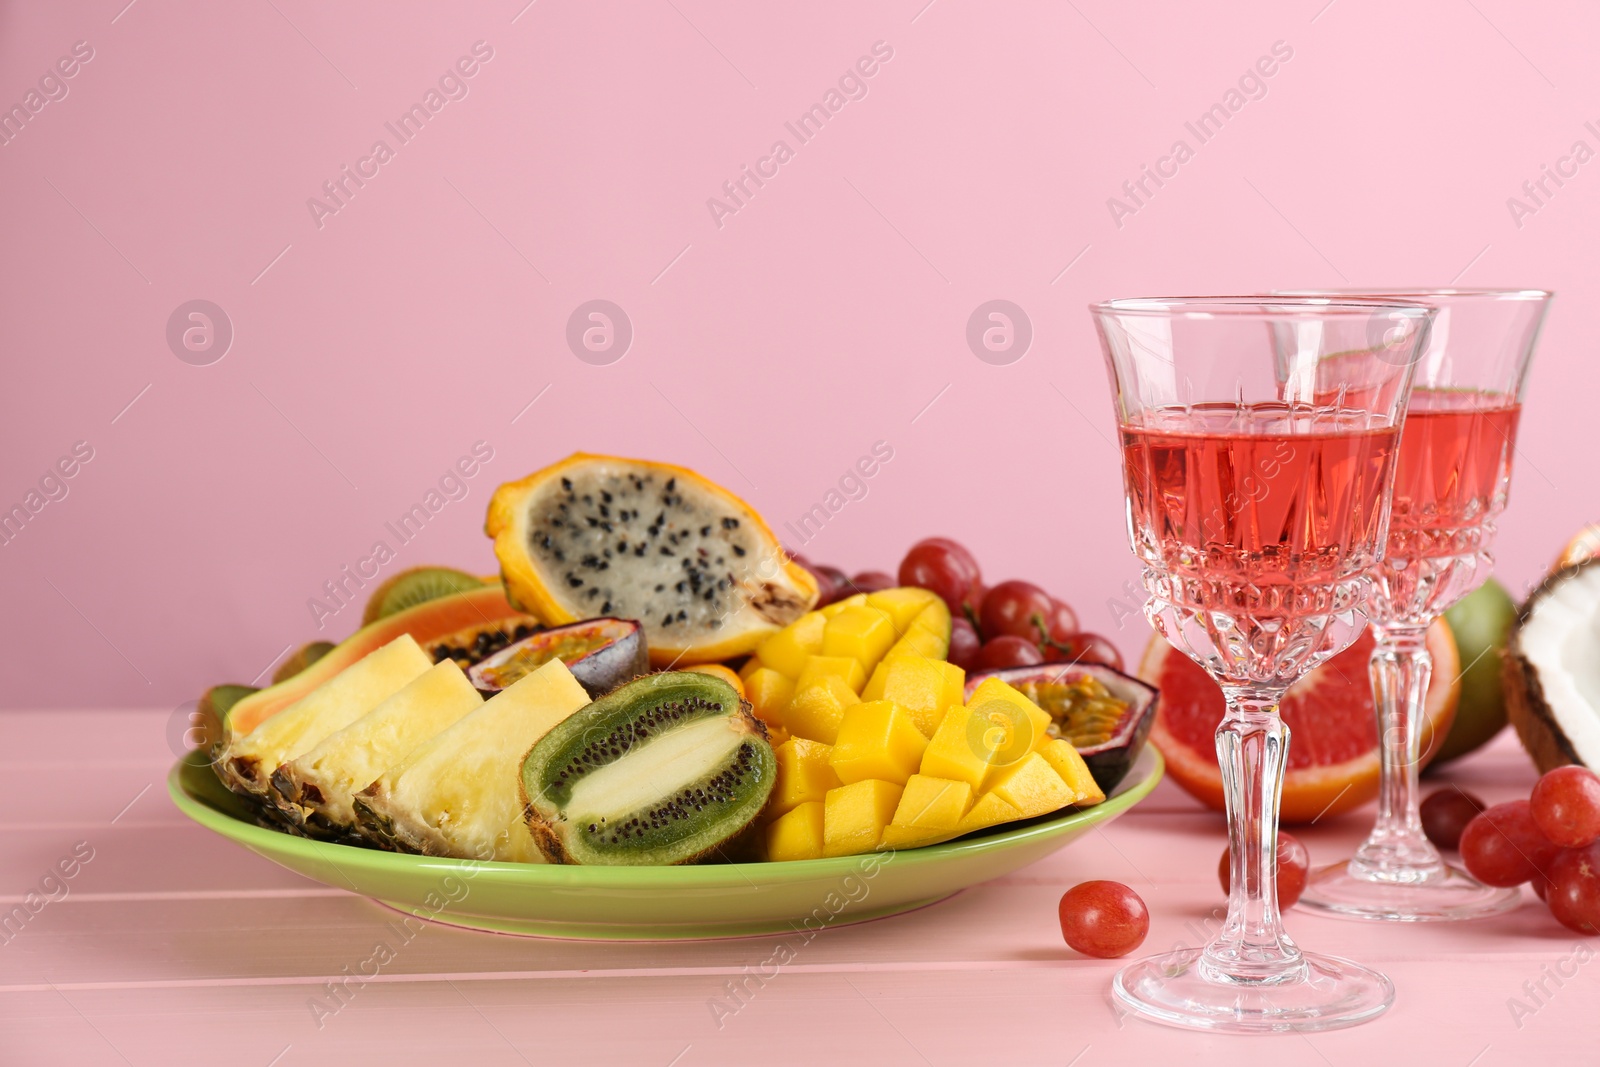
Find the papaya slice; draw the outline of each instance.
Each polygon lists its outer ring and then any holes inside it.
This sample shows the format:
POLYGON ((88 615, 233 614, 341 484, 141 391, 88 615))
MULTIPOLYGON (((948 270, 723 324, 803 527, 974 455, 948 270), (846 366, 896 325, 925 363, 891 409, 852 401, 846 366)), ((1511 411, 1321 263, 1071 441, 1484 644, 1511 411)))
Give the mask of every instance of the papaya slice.
POLYGON ((578 453, 515 482, 500 486, 491 500, 485 530, 494 542, 509 600, 554 625, 600 615, 638 620, 645 629, 651 662, 657 666, 713 662, 752 651, 761 640, 803 615, 819 598, 815 577, 788 557, 760 515, 735 495, 686 468, 633 459, 578 453))

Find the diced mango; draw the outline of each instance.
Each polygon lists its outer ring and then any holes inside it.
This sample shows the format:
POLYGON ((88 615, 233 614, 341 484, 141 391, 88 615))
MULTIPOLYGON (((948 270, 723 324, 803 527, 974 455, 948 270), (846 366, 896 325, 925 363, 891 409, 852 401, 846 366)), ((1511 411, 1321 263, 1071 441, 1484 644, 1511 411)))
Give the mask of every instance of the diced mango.
POLYGON ((886 613, 863 603, 837 613, 827 621, 823 644, 823 654, 829 656, 849 656, 860 662, 865 670, 874 666, 895 643, 897 635, 892 620, 886 613))
POLYGON ((824 675, 832 674, 842 678, 852 690, 859 693, 867 679, 865 669, 859 660, 847 655, 813 655, 808 657, 795 684, 796 689, 805 688, 824 675))
POLYGON ((927 741, 917 728, 909 712, 892 701, 878 700, 854 705, 845 709, 829 760, 841 783, 849 784, 869 779, 903 783, 918 770, 927 741))
POLYGON ((1021 818, 1021 813, 1011 804, 992 793, 981 795, 957 828, 958 835, 964 834, 1021 818))
POLYGON ((972 709, 958 706, 947 710, 924 753, 920 768, 923 775, 965 782, 976 791, 980 789, 991 766, 990 758, 995 750, 987 745, 987 738, 993 731, 992 725, 977 718, 972 709))
POLYGON ((1049 740, 1048 729, 1052 722, 1052 717, 1022 693, 998 678, 988 677, 977 686, 966 705, 996 725, 1009 724, 1004 742, 1005 754, 990 761, 998 764, 1014 763, 1023 754, 1040 748, 1049 740))
POLYGON ((1048 742, 1037 751, 1075 793, 1074 803, 1082 805, 1096 804, 1105 801, 1105 795, 1092 776, 1084 760, 1068 740, 1056 737, 1048 742))
POLYGON ((807 657, 822 652, 823 637, 827 619, 819 612, 810 612, 783 629, 762 641, 756 650, 761 663, 792 679, 798 678, 807 657))
POLYGON ((792 735, 831 745, 835 742, 845 708, 861 702, 859 696, 843 679, 835 675, 824 675, 804 688, 797 688, 784 715, 784 726, 792 735))
POLYGON ((862 692, 863 700, 889 699, 908 709, 923 735, 931 739, 948 705, 962 703, 961 695, 964 687, 964 671, 956 665, 919 656, 891 653, 877 666, 862 692))
POLYGON ((998 771, 998 778, 993 782, 990 793, 1016 808, 1022 817, 1026 818, 1053 812, 1074 803, 1077 794, 1039 753, 1030 753, 1026 758, 998 771))
POLYGON ((768 812, 769 816, 780 816, 803 804, 823 800, 828 791, 843 784, 830 764, 831 746, 801 738, 792 738, 775 748, 777 771, 768 812))
POLYGON ((821 858, 824 854, 825 804, 819 800, 802 804, 786 813, 771 823, 766 829, 766 854, 769 861, 797 860, 821 858))
POLYGON ((855 607, 866 603, 866 594, 856 594, 842 600, 834 602, 818 610, 829 620, 849 608, 855 607))
POLYGON ((764 666, 758 655, 752 655, 747 659, 745 663, 738 672, 739 677, 747 682, 753 673, 764 666))
POLYGON ((944 678, 944 688, 941 699, 941 707, 945 708, 963 704, 966 679, 964 670, 955 664, 941 661, 944 678))
POLYGON ((770 725, 782 725, 789 702, 795 691, 795 682, 771 667, 759 667, 745 679, 746 695, 753 706, 755 713, 770 725))
POLYGON ((973 794, 969 783, 916 774, 908 780, 892 821, 893 825, 949 832, 953 833, 971 806, 973 794))
POLYGON ((936 660, 944 660, 948 653, 948 630, 942 635, 926 627, 914 623, 891 649, 889 654, 894 655, 908 654, 936 660))
POLYGON ((868 779, 839 787, 828 792, 825 799, 824 839, 823 850, 825 856, 852 855, 871 851, 876 848, 897 806, 903 790, 901 785, 885 781, 868 779))
POLYGON ((897 633, 904 634, 910 625, 937 595, 931 591, 911 586, 904 586, 874 592, 867 595, 866 603, 890 615, 897 633))

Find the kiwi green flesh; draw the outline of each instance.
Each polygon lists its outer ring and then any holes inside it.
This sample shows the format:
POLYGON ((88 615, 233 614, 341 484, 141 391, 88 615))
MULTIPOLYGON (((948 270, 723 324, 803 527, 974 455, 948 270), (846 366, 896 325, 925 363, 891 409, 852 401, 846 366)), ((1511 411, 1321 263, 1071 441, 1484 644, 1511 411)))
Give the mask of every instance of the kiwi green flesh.
POLYGON ((384 592, 383 598, 374 619, 380 619, 429 601, 483 587, 484 583, 477 577, 452 568, 438 567, 421 567, 399 576, 384 592))
POLYGON ((709 676, 679 672, 647 676, 621 687, 560 724, 531 750, 523 765, 523 788, 529 803, 530 830, 552 860, 569 863, 619 865, 673 865, 724 855, 754 822, 767 801, 775 779, 776 761, 761 726, 727 683, 709 676))

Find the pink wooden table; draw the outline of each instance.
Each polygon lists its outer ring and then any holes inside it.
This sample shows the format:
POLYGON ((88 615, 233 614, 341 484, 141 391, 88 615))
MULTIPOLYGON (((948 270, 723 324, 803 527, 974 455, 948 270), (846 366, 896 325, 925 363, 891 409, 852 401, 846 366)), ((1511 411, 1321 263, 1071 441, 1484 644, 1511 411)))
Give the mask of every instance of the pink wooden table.
MULTIPOLYGON (((0 1064, 244 1065, 448 1063, 481 1065, 626 1063, 653 1067, 764 1063, 985 1064, 1202 1063, 1474 1065, 1596 1062, 1600 965, 1531 898, 1513 915, 1455 927, 1396 928, 1290 914, 1290 928, 1303 943, 1382 967, 1398 986, 1397 1005, 1380 1021, 1340 1033, 1247 1039, 1201 1035, 1119 1018, 1106 995, 1116 963, 1078 958, 1061 944, 1055 902, 1068 885, 1093 876, 1123 880, 1140 891, 1153 913, 1148 950, 1194 941, 1222 898, 1214 872, 1223 841, 1221 821, 1166 783, 1143 805, 1110 827, 1033 867, 911 915, 823 932, 732 1015, 726 985, 772 955, 776 938, 671 944, 606 944, 514 938, 429 926, 379 974, 339 1002, 328 990, 368 958, 395 912, 290 874, 185 821, 165 797, 167 711, 0 712, 0 909, 13 916, 0 930, 0 1064), (40 885, 66 859, 73 878, 40 885)), ((1510 736, 1456 767, 1453 778, 1491 802, 1525 794, 1534 774, 1510 736)), ((1355 845, 1370 815, 1364 811, 1303 832, 1315 862, 1336 859, 1355 845)))

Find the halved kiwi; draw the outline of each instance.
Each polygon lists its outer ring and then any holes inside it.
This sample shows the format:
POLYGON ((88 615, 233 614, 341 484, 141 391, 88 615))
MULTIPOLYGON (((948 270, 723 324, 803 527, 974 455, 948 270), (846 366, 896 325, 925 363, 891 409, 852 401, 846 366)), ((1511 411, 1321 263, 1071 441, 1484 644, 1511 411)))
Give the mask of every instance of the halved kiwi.
POLYGON ((365 608, 362 622, 363 626, 423 603, 446 596, 481 588, 486 584, 478 577, 456 569, 437 566, 422 566, 400 572, 379 585, 370 596, 365 608))
POLYGON ((670 865, 735 858, 771 794, 777 764, 763 725, 726 681, 703 673, 667 672, 643 677, 624 685, 566 719, 531 748, 522 766, 521 783, 529 828, 539 849, 554 863, 610 865, 670 865))

